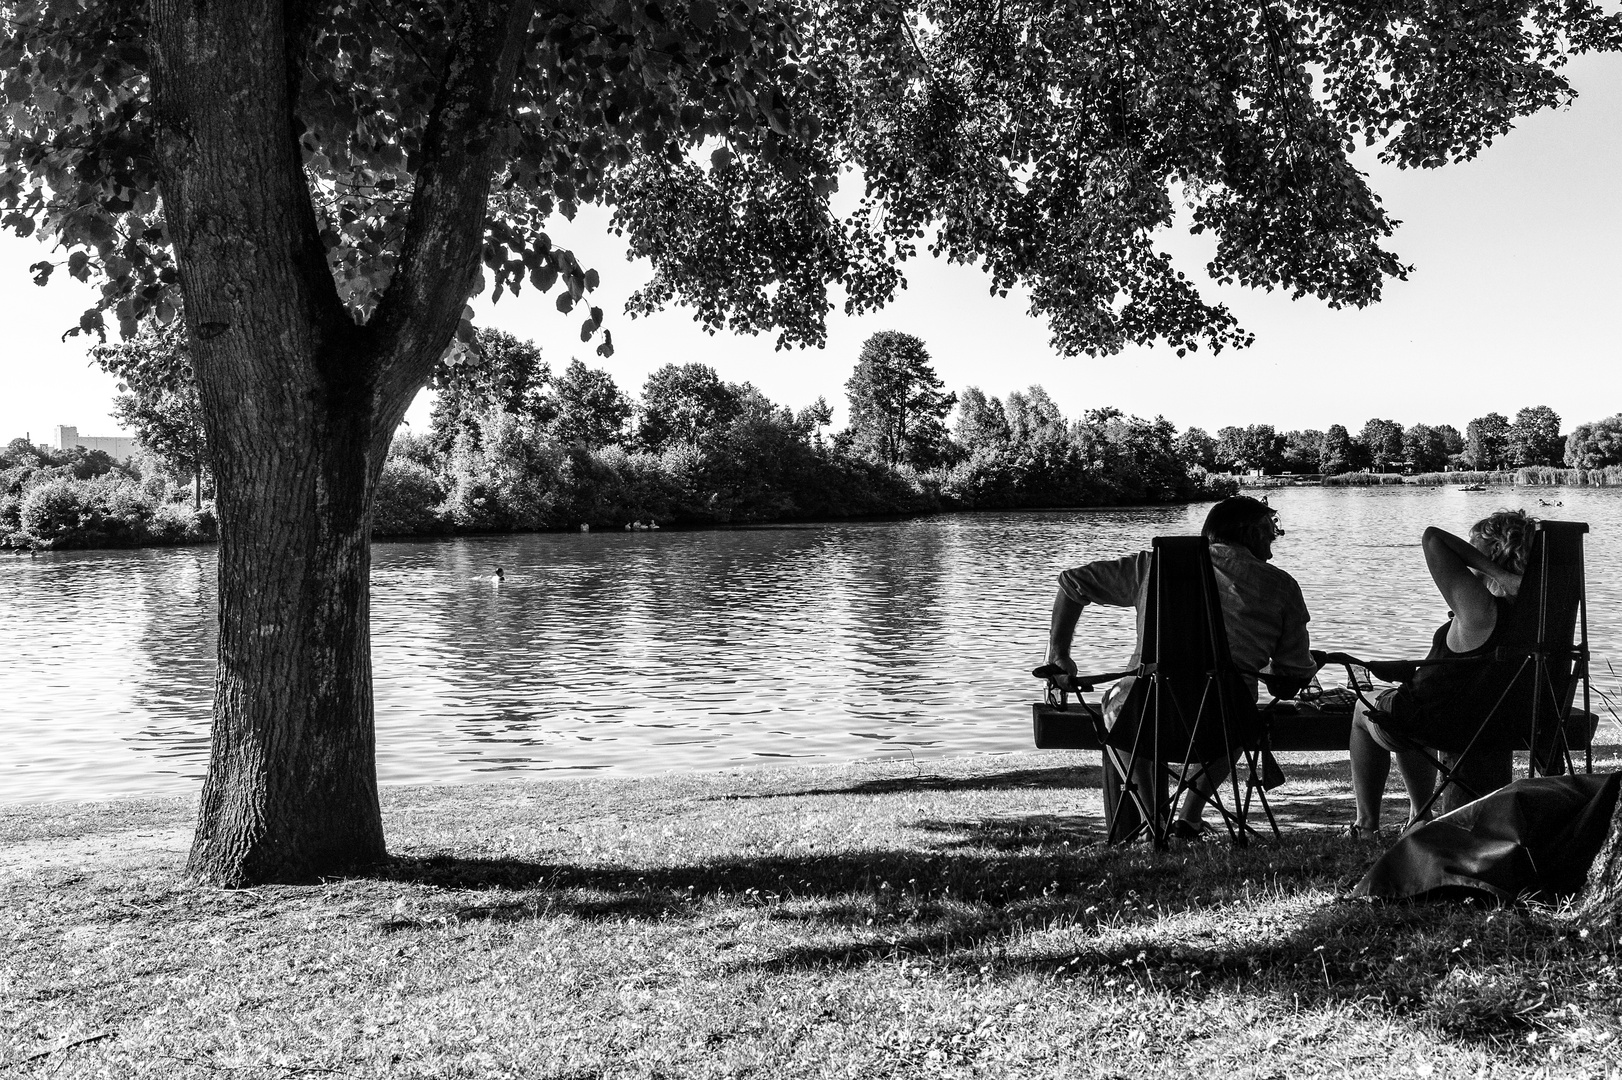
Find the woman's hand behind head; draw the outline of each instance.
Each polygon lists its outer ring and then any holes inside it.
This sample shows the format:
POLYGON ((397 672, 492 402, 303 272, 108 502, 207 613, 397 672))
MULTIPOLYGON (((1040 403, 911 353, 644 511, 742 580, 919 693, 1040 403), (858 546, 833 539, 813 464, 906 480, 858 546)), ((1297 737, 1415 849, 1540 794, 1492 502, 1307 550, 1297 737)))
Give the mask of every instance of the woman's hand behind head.
POLYGON ((1513 595, 1526 566, 1538 521, 1520 510, 1501 509, 1477 522, 1470 530, 1470 540, 1472 545, 1498 567, 1507 572, 1502 578, 1488 573, 1489 580, 1498 581, 1501 585, 1513 577, 1513 588, 1503 595, 1513 595))

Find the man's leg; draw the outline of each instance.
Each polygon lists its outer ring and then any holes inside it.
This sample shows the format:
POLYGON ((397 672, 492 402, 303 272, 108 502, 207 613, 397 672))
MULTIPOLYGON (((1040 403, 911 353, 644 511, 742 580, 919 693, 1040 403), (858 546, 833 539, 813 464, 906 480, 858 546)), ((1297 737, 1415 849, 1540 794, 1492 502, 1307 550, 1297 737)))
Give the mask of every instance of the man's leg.
POLYGON ((1112 843, 1123 843, 1143 822, 1138 806, 1126 789, 1120 775, 1120 768, 1125 769, 1138 796, 1155 814, 1162 813, 1168 796, 1167 770, 1143 758, 1132 758, 1124 751, 1105 749, 1104 754, 1104 776, 1103 793, 1105 805, 1107 838, 1112 843), (1108 760, 1113 756, 1117 761, 1108 760))

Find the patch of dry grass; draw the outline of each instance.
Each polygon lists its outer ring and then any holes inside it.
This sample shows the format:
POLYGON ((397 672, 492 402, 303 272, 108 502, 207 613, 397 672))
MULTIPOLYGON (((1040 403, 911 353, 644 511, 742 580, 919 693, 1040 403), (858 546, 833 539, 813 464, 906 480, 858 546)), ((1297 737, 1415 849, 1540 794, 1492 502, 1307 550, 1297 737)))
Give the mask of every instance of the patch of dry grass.
POLYGON ((1287 837, 1281 845, 1190 844, 1164 853, 1104 849, 1095 768, 1080 755, 1028 755, 899 765, 757 770, 639 780, 593 779, 471 788, 386 789, 385 806, 395 861, 369 875, 310 886, 226 891, 181 880, 190 808, 177 801, 3 808, 0 821, 0 1076, 708 1077, 713 1076, 1357 1076, 1600 1075, 1617 1070, 1622 1019, 1615 943, 1575 937, 1558 910, 1372 906, 1340 899, 1375 854, 1330 834, 1344 814, 1344 762, 1298 766, 1280 808, 1287 837))

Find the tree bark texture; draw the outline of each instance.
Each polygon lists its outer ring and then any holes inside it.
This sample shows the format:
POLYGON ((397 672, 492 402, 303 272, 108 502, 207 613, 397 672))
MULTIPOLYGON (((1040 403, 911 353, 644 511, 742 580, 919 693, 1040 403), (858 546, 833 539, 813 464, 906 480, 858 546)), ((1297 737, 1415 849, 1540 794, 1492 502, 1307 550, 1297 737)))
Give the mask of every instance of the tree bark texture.
POLYGON ((368 326, 358 326, 337 297, 304 174, 295 118, 298 78, 283 4, 269 1, 154 0, 153 13, 160 172, 165 218, 174 245, 215 478, 219 524, 219 643, 211 759, 188 869, 196 878, 232 886, 311 879, 378 862, 386 855, 376 782, 369 630, 369 538, 375 486, 393 431, 453 333, 477 269, 493 155, 488 129, 500 103, 503 69, 510 84, 528 15, 508 3, 467 4, 459 28, 468 47, 450 50, 438 128, 431 126, 396 285, 368 326))
POLYGON ((1607 838, 1590 867, 1586 883, 1577 903, 1579 920, 1588 927, 1610 927, 1614 933, 1622 927, 1622 800, 1619 800, 1612 816, 1607 838))

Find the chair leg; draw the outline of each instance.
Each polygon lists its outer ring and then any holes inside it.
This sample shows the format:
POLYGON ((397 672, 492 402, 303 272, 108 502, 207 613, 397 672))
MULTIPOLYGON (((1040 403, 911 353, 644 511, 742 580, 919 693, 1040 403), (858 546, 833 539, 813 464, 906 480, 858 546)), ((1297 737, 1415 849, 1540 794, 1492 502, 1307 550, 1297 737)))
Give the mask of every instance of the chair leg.
POLYGON ((1230 843, 1236 847, 1244 847, 1248 843, 1242 820, 1224 805, 1219 797, 1212 796, 1211 803, 1217 810, 1229 835, 1230 843))
POLYGON ((1248 823, 1248 816, 1251 791, 1255 792, 1258 800, 1267 818, 1275 841, 1281 840, 1281 835, 1267 795, 1267 786, 1262 774, 1263 768, 1260 750, 1249 750, 1245 751, 1247 770, 1247 792, 1241 820, 1250 831, 1256 832, 1248 823))
MULTIPOLYGON (((1476 790, 1457 775, 1457 769, 1443 762, 1441 758, 1426 751, 1422 751, 1436 766, 1438 773, 1438 782, 1428 798, 1414 815, 1416 819, 1423 819, 1451 788, 1457 788, 1469 797, 1463 802, 1471 801, 1481 796, 1476 790)), ((1467 750, 1455 760, 1461 760, 1469 754, 1467 750)))
POLYGON ((1152 793, 1146 800, 1140 773, 1147 771, 1151 788, 1158 785, 1153 770, 1145 770, 1138 764, 1141 760, 1124 751, 1105 746, 1104 753, 1106 764, 1106 779, 1111 775, 1115 776, 1116 790, 1113 796, 1113 809, 1109 804, 1112 797, 1106 784, 1106 816, 1110 823, 1105 842, 1122 847, 1147 832, 1153 837, 1156 811, 1151 808, 1157 800, 1158 792, 1152 793), (1122 828, 1124 820, 1121 810, 1129 803, 1137 818, 1130 828, 1122 828))
MULTIPOLYGON (((1208 803, 1216 809, 1229 835, 1231 843, 1237 847, 1245 846, 1248 841, 1247 831, 1251 831, 1245 823, 1244 809, 1248 803, 1248 792, 1243 798, 1239 792, 1236 769, 1230 768, 1227 780, 1233 796, 1233 811, 1223 802, 1220 782, 1215 785, 1207 797, 1208 803)), ((1251 782, 1247 778, 1247 788, 1251 782)))

